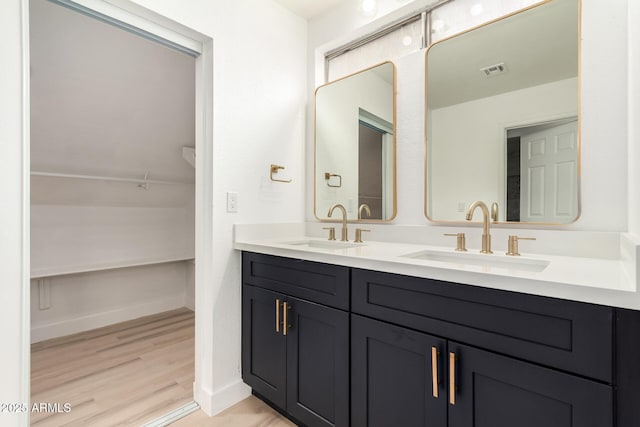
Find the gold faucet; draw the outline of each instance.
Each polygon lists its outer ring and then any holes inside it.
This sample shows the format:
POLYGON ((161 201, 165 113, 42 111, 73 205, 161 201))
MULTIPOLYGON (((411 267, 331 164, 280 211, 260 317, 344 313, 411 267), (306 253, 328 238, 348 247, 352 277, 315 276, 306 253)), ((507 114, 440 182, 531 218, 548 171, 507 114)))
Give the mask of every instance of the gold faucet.
POLYGON ((490 224, 490 217, 489 210, 486 205, 486 204, 481 201, 476 201, 471 204, 468 210, 466 216, 466 220, 470 221, 476 208, 479 207, 481 208, 483 215, 483 225, 482 244, 482 248, 481 253, 491 254, 491 238, 489 230, 490 224))
POLYGON ((347 214, 346 210, 342 204, 333 204, 335 205, 331 206, 328 212, 328 217, 331 217, 334 210, 335 209, 337 208, 341 210, 343 216, 342 218, 342 222, 341 241, 345 241, 344 242, 348 241, 347 226, 347 214))
POLYGON ((367 216, 367 217, 371 217, 371 211, 369 205, 365 203, 364 203, 360 205, 358 211, 358 219, 360 220, 362 219, 362 215, 363 209, 367 216))

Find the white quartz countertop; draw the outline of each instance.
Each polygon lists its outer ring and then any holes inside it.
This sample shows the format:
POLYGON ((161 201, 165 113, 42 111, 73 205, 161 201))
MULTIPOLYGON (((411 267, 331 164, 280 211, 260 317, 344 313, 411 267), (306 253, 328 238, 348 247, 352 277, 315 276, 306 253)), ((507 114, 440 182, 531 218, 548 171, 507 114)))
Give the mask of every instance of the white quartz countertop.
POLYGON ((526 254, 519 257, 506 256, 504 250, 494 249, 494 254, 480 254, 479 249, 469 245, 467 253, 456 252, 452 246, 447 247, 436 245, 371 240, 360 244, 336 242, 330 242, 325 238, 309 236, 303 227, 271 226, 262 230, 256 226, 236 226, 234 248, 239 250, 413 276, 564 299, 640 310, 640 294, 637 289, 635 269, 638 253, 638 246, 627 240, 621 238, 619 257, 574 256, 539 254, 526 254))

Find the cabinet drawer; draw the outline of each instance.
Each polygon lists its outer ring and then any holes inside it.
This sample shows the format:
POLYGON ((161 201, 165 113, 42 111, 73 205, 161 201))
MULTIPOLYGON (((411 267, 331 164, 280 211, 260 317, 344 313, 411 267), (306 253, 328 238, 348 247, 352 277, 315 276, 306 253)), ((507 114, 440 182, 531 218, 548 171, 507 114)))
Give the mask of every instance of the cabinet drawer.
POLYGON ((353 269, 352 274, 352 311, 364 315, 501 353, 611 383, 612 379, 612 341, 613 315, 611 308, 587 304, 432 280, 371 271, 353 269))
POLYGON ((247 252, 243 252, 243 283, 269 289, 299 298, 348 311, 350 294, 349 281, 349 268, 345 267, 295 259, 274 256, 247 252))

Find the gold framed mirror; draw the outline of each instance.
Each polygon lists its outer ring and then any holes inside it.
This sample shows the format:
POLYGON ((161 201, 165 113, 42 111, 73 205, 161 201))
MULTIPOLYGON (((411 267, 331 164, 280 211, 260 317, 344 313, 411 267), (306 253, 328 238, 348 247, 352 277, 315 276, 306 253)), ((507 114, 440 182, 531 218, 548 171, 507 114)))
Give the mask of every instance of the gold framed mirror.
POLYGON ((396 71, 393 62, 385 62, 319 87, 315 94, 314 215, 320 221, 339 221, 341 218, 328 218, 328 211, 335 203, 345 206, 348 221, 382 222, 391 221, 396 215, 396 71))
POLYGON ((430 46, 426 53, 425 189, 425 216, 433 222, 464 221, 467 208, 477 199, 498 207, 495 222, 509 223, 564 224, 574 222, 580 215, 580 99, 579 59, 580 55, 580 0, 549 0, 440 41, 430 46))

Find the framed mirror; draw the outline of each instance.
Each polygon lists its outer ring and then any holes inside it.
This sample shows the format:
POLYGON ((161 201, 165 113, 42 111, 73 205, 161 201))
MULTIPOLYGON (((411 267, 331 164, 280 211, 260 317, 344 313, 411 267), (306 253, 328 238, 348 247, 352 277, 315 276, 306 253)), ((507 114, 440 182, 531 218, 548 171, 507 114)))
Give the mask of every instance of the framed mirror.
POLYGON ((579 215, 580 145, 579 64, 579 40, 580 0, 550 0, 435 43, 426 52, 426 121, 425 214, 431 221, 464 221, 468 206, 476 200, 482 200, 489 206, 495 203, 497 207, 495 222, 565 224, 575 221, 579 215))
POLYGON ((394 63, 386 62, 321 86, 316 90, 315 99, 316 114, 315 127, 315 200, 314 209, 316 218, 320 220, 341 221, 340 215, 328 218, 328 211, 335 204, 340 203, 346 208, 348 220, 377 221, 390 221, 396 216, 396 130, 395 109, 396 80, 394 63))

